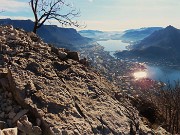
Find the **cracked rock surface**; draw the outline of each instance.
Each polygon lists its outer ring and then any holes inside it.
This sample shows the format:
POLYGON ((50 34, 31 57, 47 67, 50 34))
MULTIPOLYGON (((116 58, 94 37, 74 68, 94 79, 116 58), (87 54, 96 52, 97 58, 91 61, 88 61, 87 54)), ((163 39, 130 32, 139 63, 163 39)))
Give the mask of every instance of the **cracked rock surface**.
MULTIPOLYGON (((33 33, 28 33, 22 30, 15 29, 11 26, 0 26, 0 62, 2 71, 0 74, 2 87, 4 91, 9 91, 12 95, 8 93, 7 96, 13 97, 17 103, 22 109, 20 111, 22 115, 18 117, 18 112, 11 112, 12 108, 5 108, 9 113, 7 117, 14 118, 17 123, 18 130, 19 130, 25 134, 31 133, 33 135, 37 135, 41 134, 46 135, 61 135, 72 134, 79 135, 88 134, 86 135, 95 134, 115 134, 119 135, 124 134, 130 134, 130 128, 129 119, 124 112, 125 108, 120 101, 114 98, 114 92, 119 91, 118 88, 97 73, 93 72, 90 68, 80 63, 79 57, 77 52, 73 52, 60 48, 54 47, 45 43, 33 33), (32 123, 27 120, 32 118, 29 116, 25 115, 27 109, 33 117, 32 123), (31 124, 35 122, 35 125, 31 124)), ((140 121, 140 127, 145 133, 151 130, 143 124, 140 119, 137 112, 133 112, 137 114, 137 120, 140 121)))

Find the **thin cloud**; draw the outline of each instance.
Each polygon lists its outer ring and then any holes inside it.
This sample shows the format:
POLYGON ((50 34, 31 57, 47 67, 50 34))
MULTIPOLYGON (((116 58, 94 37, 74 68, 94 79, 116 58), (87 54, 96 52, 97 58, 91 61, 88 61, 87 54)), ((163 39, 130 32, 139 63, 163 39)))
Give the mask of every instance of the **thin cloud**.
POLYGON ((101 30, 110 31, 123 30, 120 28, 120 23, 118 21, 114 20, 103 21, 101 20, 84 20, 84 21, 87 25, 88 26, 84 29, 96 29, 101 30), (119 25, 119 28, 116 27, 118 27, 119 25))
POLYGON ((13 0, 1 0, 0 5, 0 9, 6 11, 12 12, 16 12, 21 11, 28 8, 29 4, 28 6, 28 2, 20 2, 13 0))
POLYGON ((95 0, 88 0, 89 2, 93 2, 95 0))
POLYGON ((0 16, 0 19, 5 19, 9 18, 13 20, 32 20, 33 22, 34 18, 33 17, 29 17, 19 16, 0 16))

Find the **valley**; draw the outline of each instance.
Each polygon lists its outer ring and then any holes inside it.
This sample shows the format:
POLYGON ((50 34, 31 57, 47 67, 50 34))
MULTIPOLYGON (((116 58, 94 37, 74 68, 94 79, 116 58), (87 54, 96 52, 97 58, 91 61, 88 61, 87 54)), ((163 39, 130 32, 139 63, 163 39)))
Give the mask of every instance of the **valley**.
MULTIPOLYGON (((109 64, 109 66, 113 67, 114 65, 114 68, 116 64, 115 63, 122 63, 123 60, 125 64, 126 63, 144 63, 145 71, 147 74, 147 78, 152 79, 157 81, 161 81, 166 83, 170 83, 169 82, 173 85, 174 85, 174 81, 178 81, 180 78, 180 70, 178 67, 178 63, 173 61, 167 61, 166 59, 162 60, 158 60, 158 56, 156 54, 155 56, 148 59, 145 56, 147 55, 140 55, 140 56, 133 53, 133 50, 129 50, 129 46, 133 46, 131 45, 134 43, 130 42, 125 43, 125 41, 119 40, 112 40, 111 38, 103 41, 97 41, 98 44, 104 48, 101 48, 101 51, 97 49, 99 51, 95 52, 96 49, 92 49, 89 54, 88 52, 89 50, 82 52, 82 54, 86 54, 85 57, 89 57, 94 59, 92 60, 90 61, 93 63, 97 63, 97 62, 98 61, 94 58, 98 57, 97 59, 99 59, 104 58, 101 62, 105 64, 106 65, 108 65, 109 61, 116 61, 114 64, 109 64), (108 52, 111 56, 111 60, 108 61, 104 59, 106 58, 110 58, 106 55, 108 55, 108 52), (94 51, 95 53, 99 55, 97 56, 92 56, 94 55, 94 51), (123 54, 127 52, 127 56, 123 54), (101 56, 102 54, 106 54, 105 56, 101 56), (128 53, 131 53, 131 55, 128 55, 128 53), (107 52, 107 53, 104 53, 104 51, 107 52), (94 62, 92 61, 95 60, 96 62, 94 62)), ((148 28, 147 30, 145 29, 142 30, 145 31, 151 30, 151 33, 153 33, 152 30, 153 28, 148 28)), ((119 70, 117 66, 114 70, 117 70, 117 72, 122 73, 124 72, 122 71, 118 71, 119 70)), ((133 64, 130 66, 131 65, 122 64, 127 66, 127 69, 129 69, 133 64)), ((155 30, 159 30, 163 28, 155 27, 154 28, 155 30)), ((132 30, 129 30, 127 34, 123 34, 127 36, 129 32, 132 32, 132 30)), ((136 34, 138 34, 141 29, 140 30, 136 30, 138 31, 136 34)), ((125 72, 129 73, 129 71, 125 70, 125 72)), ((134 41, 135 44, 138 41, 134 41)), ((134 29, 134 31, 133 30, 135 36, 135 31, 134 29)), ((149 53, 148 51, 146 54, 149 53)), ((99 63, 99 64, 100 65, 102 63, 99 63)), ((133 39, 130 40, 133 41, 133 39)), ((119 66, 120 67, 121 64, 119 66)))
POLYGON ((135 0, 48 0, 1 0, 0 9, 0 135, 176 135, 180 134, 180 27, 178 14, 180 11, 180 1, 176 0, 153 0, 149 1, 135 0))
MULTIPOLYGON (((133 68, 134 67, 130 64, 127 65, 126 63, 143 63, 146 68, 147 76, 149 78, 158 81, 162 80, 162 81, 167 83, 168 81, 172 82, 179 79, 178 58, 178 53, 173 52, 173 57, 169 56, 172 55, 168 50, 163 52, 160 50, 158 52, 158 48, 153 51, 153 48, 148 48, 143 50, 136 50, 141 47, 137 47, 148 43, 148 40, 153 41, 153 34, 162 33, 165 31, 166 33, 170 32, 173 33, 177 31, 174 27, 168 26, 164 31, 162 27, 154 27, 135 29, 127 30, 125 31, 107 32, 95 30, 84 30, 76 32, 76 30, 71 29, 59 28, 56 26, 45 25, 38 33, 41 38, 45 41, 53 44, 59 47, 64 47, 71 50, 75 50, 80 51, 81 56, 86 58, 96 67, 100 70, 105 70, 105 65, 110 68, 114 70, 112 74, 118 72, 122 75, 127 75, 124 73, 130 73, 126 69, 133 68), (48 33, 52 33, 56 32, 56 34, 51 34, 51 36, 46 36, 48 35, 42 33, 48 33), (119 71, 119 66, 124 65, 121 71, 119 71), (162 76, 166 73, 166 79, 162 76), (110 64, 113 60, 114 64, 110 64)), ((29 20, 25 21, 21 21, 16 20, 6 19, 1 19, 0 24, 11 24, 15 27, 24 29, 30 31, 33 23, 29 20)), ((158 34, 163 35, 164 34, 158 34)), ((154 46, 150 45, 148 46, 154 46)), ((156 43, 151 43, 152 44, 156 43)))

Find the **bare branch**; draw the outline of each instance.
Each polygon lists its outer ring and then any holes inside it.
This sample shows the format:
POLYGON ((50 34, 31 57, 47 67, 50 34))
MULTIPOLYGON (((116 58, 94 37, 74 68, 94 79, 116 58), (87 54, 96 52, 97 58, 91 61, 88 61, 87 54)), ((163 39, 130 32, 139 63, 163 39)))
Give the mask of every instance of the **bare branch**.
POLYGON ((35 19, 35 23, 33 32, 36 33, 37 29, 41 27, 47 20, 49 20, 53 19, 58 21, 63 26, 72 26, 79 27, 82 25, 79 25, 77 21, 74 21, 74 18, 79 17, 80 13, 81 12, 77 10, 72 6, 68 3, 67 3, 63 0, 31 0, 30 3, 35 19))

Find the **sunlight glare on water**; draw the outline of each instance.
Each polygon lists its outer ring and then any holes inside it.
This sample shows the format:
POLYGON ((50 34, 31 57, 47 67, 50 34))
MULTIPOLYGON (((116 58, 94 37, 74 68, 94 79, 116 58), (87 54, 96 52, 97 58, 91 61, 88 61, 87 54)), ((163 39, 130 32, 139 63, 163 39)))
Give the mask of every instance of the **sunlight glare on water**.
POLYGON ((137 79, 140 79, 148 77, 147 76, 147 72, 143 71, 139 71, 134 73, 133 72, 133 76, 137 79))

